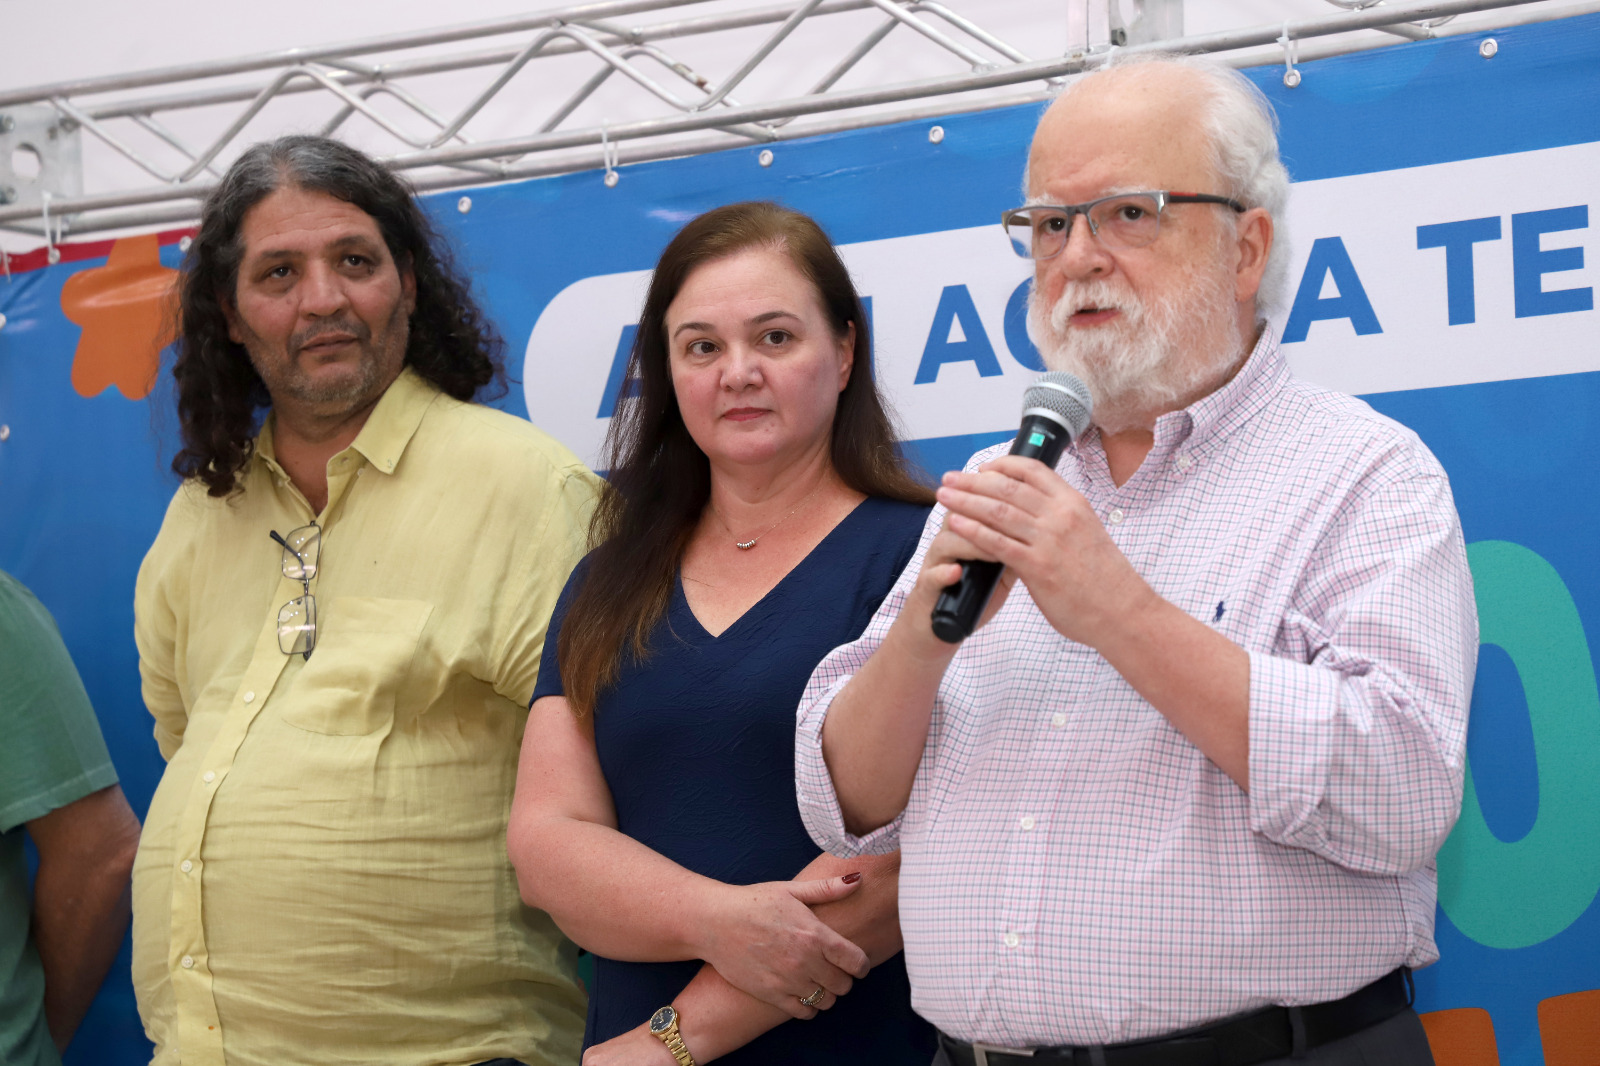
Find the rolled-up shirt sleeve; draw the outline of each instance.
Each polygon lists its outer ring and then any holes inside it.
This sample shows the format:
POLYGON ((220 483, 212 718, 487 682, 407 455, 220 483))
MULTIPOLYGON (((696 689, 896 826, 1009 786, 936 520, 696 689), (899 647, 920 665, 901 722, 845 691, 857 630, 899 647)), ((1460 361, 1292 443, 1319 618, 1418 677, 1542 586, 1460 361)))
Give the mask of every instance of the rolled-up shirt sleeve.
POLYGON ((1308 850, 1356 872, 1393 875, 1420 869, 1430 862, 1455 822, 1462 798, 1467 718, 1478 643, 1477 616, 1461 528, 1447 479, 1441 471, 1396 479, 1353 498, 1301 580, 1294 609, 1282 621, 1274 653, 1251 652, 1249 761, 1251 829, 1278 843, 1308 850))
POLYGON ((813 841, 827 852, 842 857, 893 852, 900 847, 899 837, 904 811, 888 823, 861 837, 846 830, 837 792, 822 752, 822 732, 833 701, 881 644, 888 630, 898 615, 918 575, 929 544, 943 524, 944 507, 933 508, 914 553, 860 638, 829 653, 813 672, 798 707, 795 756, 797 799, 802 820, 813 841))

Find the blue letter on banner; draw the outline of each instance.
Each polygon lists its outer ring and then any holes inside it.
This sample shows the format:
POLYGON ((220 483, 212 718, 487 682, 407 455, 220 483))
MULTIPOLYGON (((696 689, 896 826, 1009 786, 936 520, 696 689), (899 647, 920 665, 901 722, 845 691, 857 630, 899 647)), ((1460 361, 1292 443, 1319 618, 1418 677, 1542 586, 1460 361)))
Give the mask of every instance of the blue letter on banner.
POLYGON ((1003 373, 966 285, 954 285, 943 288, 930 332, 914 381, 917 385, 936 381, 941 366, 950 363, 969 361, 976 364, 980 376, 999 376, 1003 373), (952 323, 959 321, 964 339, 960 341, 949 341, 952 323))
POLYGON ((1043 372, 1046 368, 1041 356, 1032 342, 1027 330, 1027 306, 1032 283, 1030 278, 1019 285, 1008 300, 1005 310, 1003 324, 1005 341, 1011 353, 1018 363, 1028 369, 1043 372))
POLYGON ((613 416, 620 399, 636 397, 639 393, 638 379, 628 379, 624 389, 624 379, 628 366, 634 339, 638 328, 637 324, 630 324, 623 328, 613 359, 607 382, 596 418, 607 418, 613 416))
POLYGON ((1515 316, 1519 318, 1589 310, 1593 308, 1593 290, 1589 287, 1543 291, 1542 278, 1543 274, 1583 268, 1584 262, 1583 247, 1540 250, 1540 238, 1543 233, 1588 228, 1588 205, 1579 205, 1565 208, 1514 214, 1512 220, 1515 316))
POLYGON ((1500 239, 1502 235, 1500 217, 1481 218, 1417 227, 1417 246, 1419 250, 1440 247, 1445 248, 1447 291, 1448 321, 1450 325, 1475 323, 1475 287, 1473 246, 1476 242, 1500 239))
POLYGON ((1382 329, 1340 237, 1315 239, 1281 340, 1286 343, 1304 341, 1313 321, 1349 318, 1357 335, 1381 333, 1382 329), (1331 273, 1339 295, 1323 299, 1319 296, 1325 277, 1331 273))

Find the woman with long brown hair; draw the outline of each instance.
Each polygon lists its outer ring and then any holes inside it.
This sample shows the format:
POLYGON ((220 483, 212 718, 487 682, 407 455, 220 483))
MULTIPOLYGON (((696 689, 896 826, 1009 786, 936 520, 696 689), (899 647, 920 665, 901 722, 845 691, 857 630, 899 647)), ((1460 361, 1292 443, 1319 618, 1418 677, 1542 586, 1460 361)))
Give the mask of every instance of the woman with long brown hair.
POLYGON ((844 1064, 923 1066, 934 1052, 932 1031, 910 1011, 896 909, 898 855, 845 860, 819 853, 800 822, 793 782, 794 710, 813 667, 827 651, 858 636, 914 550, 933 497, 903 464, 872 378, 867 316, 834 249, 812 219, 773 203, 721 207, 690 222, 666 248, 650 285, 629 366, 640 392, 620 409, 608 438, 610 481, 593 522, 590 554, 573 574, 552 619, 524 744, 508 838, 523 897, 596 955, 584 1064, 661 1063, 844 1064))

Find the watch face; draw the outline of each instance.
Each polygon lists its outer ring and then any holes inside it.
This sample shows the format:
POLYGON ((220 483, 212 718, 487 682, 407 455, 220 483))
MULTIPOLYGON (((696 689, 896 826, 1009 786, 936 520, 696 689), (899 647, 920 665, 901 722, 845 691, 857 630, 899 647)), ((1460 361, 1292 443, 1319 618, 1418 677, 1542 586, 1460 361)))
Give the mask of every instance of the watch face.
POLYGON ((649 1023, 650 1031, 655 1034, 666 1032, 676 1020, 676 1013, 674 1008, 669 1005, 661 1008, 653 1015, 649 1023))

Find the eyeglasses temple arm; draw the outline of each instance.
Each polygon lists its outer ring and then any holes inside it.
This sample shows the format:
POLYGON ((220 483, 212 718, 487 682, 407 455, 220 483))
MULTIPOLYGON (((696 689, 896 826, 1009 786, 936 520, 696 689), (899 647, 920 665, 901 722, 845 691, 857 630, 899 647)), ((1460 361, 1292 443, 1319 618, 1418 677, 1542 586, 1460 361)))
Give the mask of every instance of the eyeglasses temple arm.
MULTIPOLYGON (((294 555, 301 564, 302 568, 306 566, 303 554, 288 544, 286 540, 274 530, 269 530, 269 537, 281 545, 287 551, 294 555)), ((308 579, 301 577, 302 582, 309 590, 308 579)))
POLYGON ((1178 191, 1165 192, 1166 201, 1177 203, 1189 202, 1208 203, 1216 203, 1228 206, 1237 213, 1242 213, 1249 209, 1246 206, 1231 198, 1212 195, 1178 191))

